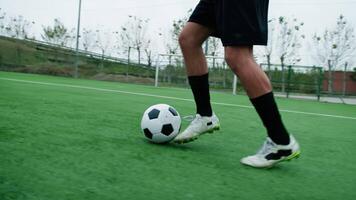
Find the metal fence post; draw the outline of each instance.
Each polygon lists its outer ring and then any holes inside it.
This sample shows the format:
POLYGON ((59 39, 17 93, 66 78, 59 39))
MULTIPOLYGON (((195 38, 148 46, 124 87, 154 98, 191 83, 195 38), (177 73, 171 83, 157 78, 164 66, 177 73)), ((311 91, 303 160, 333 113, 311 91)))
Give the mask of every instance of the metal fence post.
POLYGON ((159 63, 160 55, 158 55, 156 63, 155 76, 155 87, 158 87, 158 83, 159 73, 159 63))
POLYGON ((318 73, 319 71, 318 76, 319 74, 318 79, 317 95, 317 100, 320 101, 321 93, 321 88, 323 76, 322 72, 322 68, 318 68, 318 73))
POLYGON ((282 88, 282 93, 286 92, 285 91, 285 72, 284 67, 285 67, 283 62, 282 62, 281 66, 282 70, 281 71, 282 75, 281 73, 282 77, 281 76, 282 80, 281 79, 282 83, 282 87, 281 90, 282 88))
POLYGON ((81 0, 79 0, 78 17, 77 27, 76 42, 76 53, 75 68, 74 77, 77 78, 78 78, 78 73, 79 57, 78 59, 79 55, 79 44, 80 32, 80 28, 81 12, 81 0))
POLYGON ((226 64, 224 60, 223 62, 223 88, 226 88, 226 84, 227 80, 225 79, 227 79, 226 72, 226 64))
POLYGON ((236 95, 237 94, 236 90, 237 92, 237 77, 234 73, 233 84, 233 95, 236 95))
POLYGON ((347 80, 346 76, 348 63, 346 61, 344 66, 343 81, 343 96, 347 95, 346 94, 346 88, 347 80))
POLYGON ((291 65, 289 65, 288 68, 287 83, 287 88, 286 95, 287 93, 287 98, 289 98, 290 88, 291 74, 292 72, 291 65))
POLYGON ((331 60, 328 60, 328 90, 329 94, 332 94, 333 92, 333 80, 334 76, 333 78, 332 65, 331 60))

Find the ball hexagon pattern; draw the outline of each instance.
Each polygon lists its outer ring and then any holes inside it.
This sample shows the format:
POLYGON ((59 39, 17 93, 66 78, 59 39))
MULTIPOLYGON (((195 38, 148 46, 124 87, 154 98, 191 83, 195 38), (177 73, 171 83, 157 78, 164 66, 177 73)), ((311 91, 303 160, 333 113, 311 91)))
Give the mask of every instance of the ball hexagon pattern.
POLYGON ((166 104, 157 104, 147 108, 142 117, 141 124, 141 128, 146 139, 152 142, 157 143, 166 143, 170 141, 179 133, 181 125, 181 119, 179 113, 173 107, 166 104))

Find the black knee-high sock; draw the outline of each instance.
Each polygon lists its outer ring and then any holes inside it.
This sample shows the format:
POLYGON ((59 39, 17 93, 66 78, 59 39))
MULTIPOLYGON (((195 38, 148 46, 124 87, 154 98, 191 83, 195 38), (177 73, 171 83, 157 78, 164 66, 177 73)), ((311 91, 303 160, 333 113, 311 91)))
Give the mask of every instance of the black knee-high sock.
POLYGON ((267 130, 268 135, 276 144, 285 145, 289 144, 290 140, 289 135, 283 123, 276 103, 272 92, 266 94, 256 98, 252 99, 250 99, 261 119, 263 123, 267 130))
POLYGON ((196 112, 202 116, 212 116, 212 110, 210 102, 209 85, 208 77, 208 73, 200 76, 189 76, 188 78, 195 101, 197 110, 196 112))

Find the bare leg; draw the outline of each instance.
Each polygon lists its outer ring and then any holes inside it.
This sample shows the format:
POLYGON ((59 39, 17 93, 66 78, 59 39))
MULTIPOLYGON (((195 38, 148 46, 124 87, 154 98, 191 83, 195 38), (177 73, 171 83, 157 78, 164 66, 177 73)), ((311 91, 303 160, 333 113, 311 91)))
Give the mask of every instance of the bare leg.
POLYGON ((188 22, 182 31, 179 37, 179 43, 183 54, 187 72, 187 76, 197 76, 202 75, 208 73, 207 63, 203 52, 202 45, 204 41, 208 38, 211 32, 208 28, 199 24, 191 22, 188 22))
POLYGON ((196 113, 200 115, 209 117, 213 114, 210 101, 209 83, 208 76, 208 69, 206 59, 203 52, 202 48, 202 44, 207 38, 210 34, 211 31, 206 27, 196 23, 188 22, 182 31, 179 38, 179 43, 184 56, 185 64, 187 72, 189 84, 191 88, 194 98, 196 105, 196 113))
POLYGON ((208 28, 196 23, 188 22, 181 33, 179 39, 179 43, 184 57, 188 78, 189 84, 193 94, 196 106, 196 112, 197 114, 195 118, 185 130, 176 137, 175 136, 174 142, 179 143, 183 143, 190 142, 198 138, 202 134, 219 130, 220 126, 219 120, 215 114, 213 114, 210 99, 208 72, 207 62, 202 49, 202 44, 212 32, 208 28))
POLYGON ((239 78, 249 97, 251 98, 255 98, 268 93, 272 91, 272 88, 269 79, 263 71, 254 60, 252 46, 240 46, 238 47, 225 47, 225 57, 226 61, 232 70, 239 78))
POLYGON ((241 46, 237 47, 225 47, 225 55, 227 63, 234 72, 240 79, 242 84, 244 87, 263 123, 267 130, 268 135, 276 144, 280 144, 285 145, 289 144, 290 140, 288 133, 283 123, 276 103, 272 91, 272 87, 270 82, 267 76, 262 69, 258 66, 253 57, 253 51, 252 46, 241 46))

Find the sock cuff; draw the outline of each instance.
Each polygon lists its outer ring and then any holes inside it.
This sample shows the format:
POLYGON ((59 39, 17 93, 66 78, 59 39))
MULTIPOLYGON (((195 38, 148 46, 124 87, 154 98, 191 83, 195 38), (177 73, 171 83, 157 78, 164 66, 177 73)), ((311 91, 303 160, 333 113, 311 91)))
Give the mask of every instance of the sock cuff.
POLYGON ((272 91, 268 93, 267 93, 255 98, 250 98, 250 101, 254 104, 264 100, 265 99, 270 99, 272 96, 272 98, 274 97, 274 93, 272 91))
POLYGON ((208 73, 203 75, 197 76, 188 76, 189 86, 190 84, 191 88, 202 88, 209 87, 209 77, 208 79, 209 74, 208 73))
POLYGON ((209 77, 209 73, 206 73, 206 74, 194 76, 188 76, 188 79, 191 81, 198 81, 199 79, 199 81, 203 79, 205 79, 209 77))

